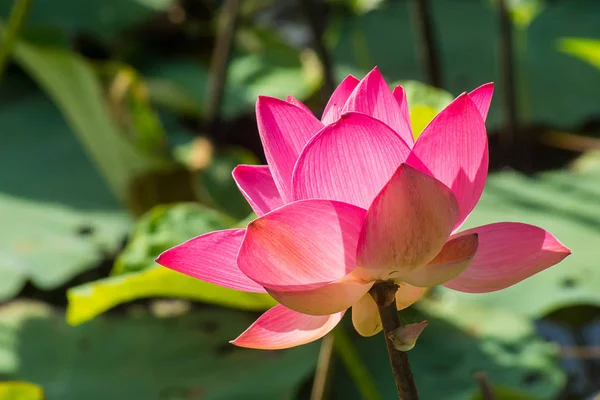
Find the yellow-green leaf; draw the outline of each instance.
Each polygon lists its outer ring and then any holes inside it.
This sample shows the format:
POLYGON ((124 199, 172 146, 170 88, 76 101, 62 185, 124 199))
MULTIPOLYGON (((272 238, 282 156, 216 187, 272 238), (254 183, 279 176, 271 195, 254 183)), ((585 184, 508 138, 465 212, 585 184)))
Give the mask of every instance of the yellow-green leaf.
POLYGON ((453 99, 453 95, 447 91, 416 81, 400 81, 389 85, 393 87, 399 84, 403 86, 409 106, 410 120, 414 138, 417 139, 427 124, 434 118, 436 114, 448 105, 453 99))
POLYGON ((68 299, 67 320, 72 325, 80 324, 89 320, 117 305, 142 298, 165 297, 187 299, 247 310, 259 311, 267 309, 277 304, 269 295, 258 293, 248 293, 225 288, 195 279, 163 267, 158 266, 146 270, 107 278, 71 288, 67 294, 68 299))
POLYGON ((44 394, 42 388, 37 385, 31 383, 18 381, 9 381, 5 382, 0 382, 0 400, 44 400, 44 394))
POLYGON ((576 38, 564 38, 559 41, 559 48, 562 52, 576 57, 600 69, 600 40, 596 39, 576 38))
POLYGON ((417 105, 410 107, 410 118, 412 129, 413 135, 416 140, 430 121, 434 118, 438 111, 434 107, 426 105, 421 105, 417 104, 417 105))

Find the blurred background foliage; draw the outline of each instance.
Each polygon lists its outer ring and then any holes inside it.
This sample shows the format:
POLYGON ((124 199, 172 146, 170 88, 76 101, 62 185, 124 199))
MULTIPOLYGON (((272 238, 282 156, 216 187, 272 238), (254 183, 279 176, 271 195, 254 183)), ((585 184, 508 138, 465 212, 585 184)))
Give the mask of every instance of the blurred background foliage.
POLYGON ((361 77, 376 64, 390 82, 401 82, 407 90, 412 125, 417 133, 457 94, 493 80, 498 85, 488 120, 492 170, 481 202, 469 220, 469 227, 507 219, 542 225, 574 251, 564 263, 504 291, 479 296, 435 289, 401 317, 407 322, 426 318, 431 321, 411 355, 423 399, 480 400, 477 373, 484 373, 500 399, 591 399, 600 388, 600 272, 597 247, 600 240, 600 4, 595 0, 150 0, 0 0, 0 125, 3 134, 0 150, 0 237, 0 400, 139 399, 383 399, 395 396, 382 338, 362 339, 346 322, 321 344, 321 356, 334 346, 327 396, 310 395, 320 344, 278 352, 247 351, 227 344, 275 301, 267 295, 242 293, 201 282, 158 266, 153 259, 165 249, 208 231, 245 225, 253 216, 230 175, 235 165, 264 163, 253 112, 256 96, 297 97, 319 116, 335 83, 349 73, 361 77), (504 15, 510 30, 502 30, 504 15), (428 45, 434 57, 426 60, 428 45), (501 52, 507 42, 510 54, 501 52))

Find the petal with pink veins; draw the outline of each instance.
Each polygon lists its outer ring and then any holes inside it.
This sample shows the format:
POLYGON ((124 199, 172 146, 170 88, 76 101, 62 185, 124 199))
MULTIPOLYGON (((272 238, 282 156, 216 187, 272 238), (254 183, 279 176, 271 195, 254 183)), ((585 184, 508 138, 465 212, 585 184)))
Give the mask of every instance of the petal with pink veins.
POLYGON ((313 115, 294 105, 272 97, 259 96, 256 106, 257 123, 266 158, 276 185, 284 202, 288 202, 291 197, 290 187, 293 168, 300 153, 310 138, 323 128, 323 124, 313 115))
POLYGON ((277 305, 264 313, 244 332, 237 338, 230 343, 240 347, 268 350, 275 350, 284 349, 301 345, 317 340, 329 333, 342 319, 344 312, 340 312, 335 314, 322 316, 312 316, 296 312, 281 305, 277 305))
POLYGON ((466 269, 475 256, 478 245, 478 237, 477 233, 472 233, 466 235, 454 237, 447 242, 435 258, 426 265, 418 268, 408 277, 403 280, 415 286, 424 287, 431 287, 439 285, 457 276, 466 269))
POLYGON ((401 106, 392 93, 388 85, 384 79, 378 68, 375 68, 363 78, 347 100, 342 112, 360 112, 371 116, 385 123, 401 137, 409 147, 412 147, 414 141, 409 122, 404 117, 401 106))
POLYGON ((402 164, 374 200, 367 212, 361 232, 357 250, 357 257, 360 268, 357 273, 365 279, 370 277, 383 280, 391 278, 403 281, 405 277, 410 277, 415 270, 433 260, 443 247, 451 232, 458 215, 458 206, 452 193, 444 184, 406 164, 402 164))
POLYGON ((286 98, 286 102, 287 102, 296 106, 304 110, 309 113, 309 114, 314 115, 310 109, 302 102, 294 97, 290 95, 287 95, 286 98))
POLYGON ((478 109, 484 121, 486 120, 490 105, 492 100, 494 89, 494 83, 490 82, 483 85, 475 89, 469 93, 469 96, 478 109))
POLYGON ((233 289, 249 292, 265 292, 264 288, 249 278, 238 268, 237 257, 245 233, 245 229, 231 229, 211 232, 191 239, 160 254, 156 260, 160 265, 201 280, 221 286, 233 289))
POLYGON ((477 233, 479 242, 478 249, 474 258, 470 264, 460 275, 444 284, 448 288, 464 292, 475 293, 491 292, 503 289, 513 285, 560 262, 572 252, 564 246, 550 233, 538 227, 521 223, 504 222, 486 225, 464 231, 455 236, 460 236, 477 233))
POLYGON ((360 81, 352 75, 348 75, 337 87, 331 96, 323 112, 321 120, 323 124, 328 125, 338 120, 342 114, 342 110, 348 98, 359 83, 360 81))
POLYGON ((385 124, 364 114, 356 113, 349 113, 317 134, 307 145, 300 156, 294 170, 292 185, 292 193, 295 200, 316 198, 337 200, 367 208, 380 190, 386 183, 399 165, 409 157, 410 150, 406 143, 385 124))
POLYGON ((436 116, 427 126, 418 138, 408 163, 421 171, 429 173, 452 190, 458 202, 460 212, 456 224, 456 228, 460 226, 473 209, 480 197, 486 180, 488 165, 488 145, 485 124, 478 109, 466 93, 458 97, 436 116))
POLYGON ((249 224, 238 258, 238 265, 242 271, 265 288, 274 297, 285 306, 299 312, 314 315, 332 314, 347 309, 371 288, 372 282, 354 278, 351 273, 356 267, 356 248, 358 237, 366 210, 345 203, 326 200, 310 200, 290 203, 267 214, 249 224))
POLYGON ((233 176, 240 191, 246 199, 254 211, 259 217, 272 210, 283 205, 283 201, 280 196, 268 166, 240 165, 233 170, 233 176))

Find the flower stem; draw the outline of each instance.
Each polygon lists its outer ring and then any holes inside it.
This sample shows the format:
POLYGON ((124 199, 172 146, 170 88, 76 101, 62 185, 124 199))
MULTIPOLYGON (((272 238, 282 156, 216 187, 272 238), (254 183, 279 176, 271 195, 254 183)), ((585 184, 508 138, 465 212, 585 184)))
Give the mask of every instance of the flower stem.
POLYGON ((432 19, 429 0, 413 0, 414 21, 416 25, 417 36, 419 41, 418 44, 422 66, 425 69, 427 77, 427 83, 438 88, 442 88, 440 65, 438 49, 434 32, 434 25, 432 19))
POLYGON ((487 378, 487 375, 483 372, 479 372, 474 375, 479 384, 482 396, 482 399, 487 400, 497 400, 497 397, 494 392, 490 383, 487 378))
POLYGON ((398 287, 395 283, 380 281, 375 284, 370 292, 377 305, 383 328, 385 340, 399 397, 402 400, 418 400, 419 396, 415 384, 413 375, 407 353, 395 349, 389 335, 401 326, 397 311, 395 297, 398 287))
POLYGON ((221 118, 221 107, 225 89, 230 60, 233 49, 236 29, 241 7, 240 0, 226 0, 222 7, 222 22, 217 30, 216 41, 211 60, 210 71, 210 79, 207 94, 207 100, 205 116, 207 123, 207 130, 214 135, 221 118))
POLYGON ((336 353, 345 368, 354 382, 363 400, 381 400, 382 398, 370 372, 361 359, 357 349, 346 332, 343 326, 338 325, 332 332, 335 338, 334 345, 336 353))
POLYGON ((323 400, 327 398, 327 394, 329 381, 329 377, 331 373, 333 358, 334 341, 335 339, 333 333, 328 333, 322 340, 316 371, 311 394, 311 400, 323 400))

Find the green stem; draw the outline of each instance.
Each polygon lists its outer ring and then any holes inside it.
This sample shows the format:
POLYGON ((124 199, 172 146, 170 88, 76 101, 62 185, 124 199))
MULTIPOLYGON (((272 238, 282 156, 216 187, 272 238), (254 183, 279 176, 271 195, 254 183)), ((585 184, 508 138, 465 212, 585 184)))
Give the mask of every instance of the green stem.
POLYGON ((482 398, 485 400, 498 400, 498 398, 494 392, 491 385, 487 379, 487 375, 483 372, 479 372, 475 374, 476 381, 477 380, 480 387, 482 398))
POLYGON ((523 124, 527 125, 531 122, 532 116, 532 110, 531 93, 530 91, 527 66, 527 51, 528 27, 517 27, 515 33, 515 42, 517 53, 517 63, 518 67, 517 80, 517 88, 519 95, 521 112, 520 117, 523 124))
POLYGON ((205 117, 207 121, 207 126, 210 133, 215 134, 218 125, 221 117, 221 107, 224 95, 230 60, 233 50, 235 35, 241 8, 241 4, 240 0, 226 0, 222 7, 223 20, 217 31, 216 41, 212 56, 210 68, 210 79, 207 94, 207 100, 205 117))
POLYGON ((338 356, 347 370, 358 389, 361 395, 364 400, 381 400, 381 397, 370 373, 363 363, 358 352, 342 326, 339 326, 332 332, 334 337, 334 347, 338 356))
POLYGON ((19 32, 25 20, 30 6, 31 0, 16 0, 11 10, 6 28, 4 29, 2 41, 0 47, 0 82, 2 79, 6 66, 15 46, 19 32))
POLYGON ((323 338, 322 341, 313 384, 311 396, 311 400, 323 400, 327 398, 327 395, 333 360, 333 352, 335 339, 332 333, 330 333, 323 338))

